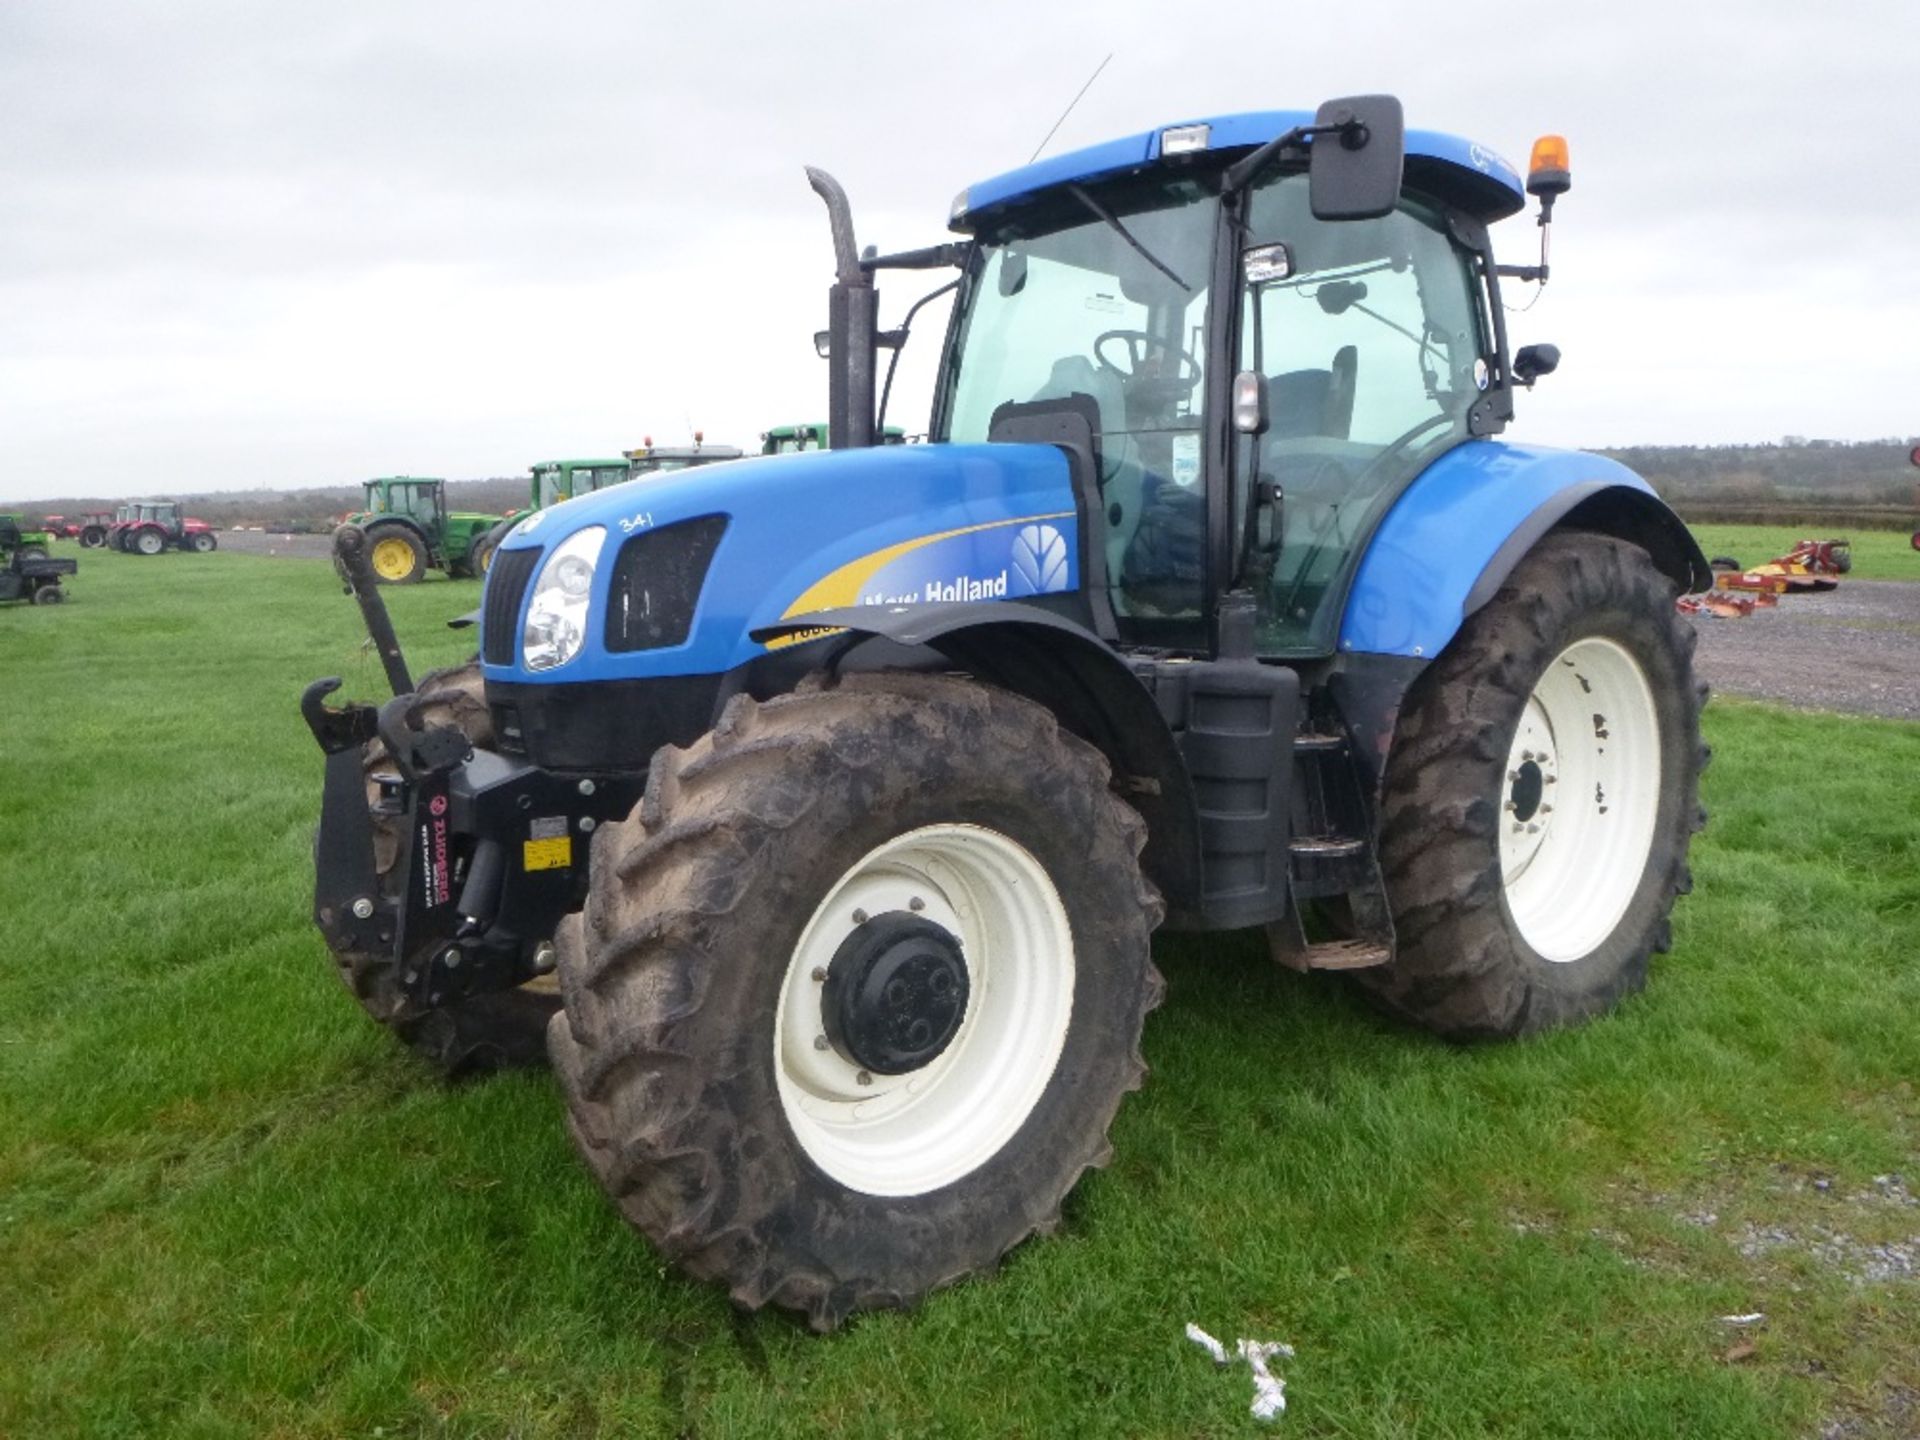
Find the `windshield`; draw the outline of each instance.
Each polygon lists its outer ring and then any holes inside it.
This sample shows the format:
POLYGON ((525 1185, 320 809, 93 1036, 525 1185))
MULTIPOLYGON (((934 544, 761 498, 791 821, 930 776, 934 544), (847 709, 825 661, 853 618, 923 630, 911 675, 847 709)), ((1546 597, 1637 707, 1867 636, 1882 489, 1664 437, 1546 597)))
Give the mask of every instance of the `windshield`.
POLYGON ((1215 206, 1209 185, 1196 178, 1160 178, 1058 192, 981 239, 948 367, 943 438, 963 443, 987 440, 995 412, 1001 405, 1086 396, 1097 410, 1108 582, 1115 614, 1140 620, 1197 619, 1201 613, 1205 519, 1201 482, 1203 369, 1215 206))
POLYGON ((553 505, 570 497, 565 482, 565 471, 558 466, 541 469, 535 472, 537 488, 536 508, 542 508, 553 505))

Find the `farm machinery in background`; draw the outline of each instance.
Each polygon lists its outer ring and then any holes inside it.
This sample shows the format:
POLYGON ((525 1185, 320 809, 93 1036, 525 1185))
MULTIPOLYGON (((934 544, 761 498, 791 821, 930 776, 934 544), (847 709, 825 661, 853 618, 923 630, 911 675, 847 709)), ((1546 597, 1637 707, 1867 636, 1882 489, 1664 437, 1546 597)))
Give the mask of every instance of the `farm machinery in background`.
POLYGON ((1801 539, 1785 555, 1749 569, 1733 556, 1718 556, 1710 561, 1715 577, 1714 588, 1701 594, 1682 596, 1677 603, 1684 613, 1722 618, 1746 618, 1757 608, 1774 607, 1781 595, 1828 593, 1838 588, 1840 578, 1853 569, 1849 539, 1801 539))
POLYGON ((213 527, 203 520, 183 515, 180 502, 169 500, 132 502, 121 509, 128 513, 108 531, 110 544, 126 553, 150 556, 172 549, 204 554, 218 549, 218 539, 213 527))
POLYGON ((51 558, 43 546, 28 538, 45 532, 22 530, 13 515, 0 515, 0 602, 24 600, 36 605, 58 604, 66 597, 61 580, 77 573, 78 561, 51 558))
POLYGON ((529 505, 514 511, 495 524, 477 544, 472 565, 476 573, 486 575, 495 552, 512 528, 530 515, 558 503, 648 475, 741 458, 743 452, 735 446, 705 445, 701 434, 696 432, 693 447, 652 447, 651 436, 636 450, 624 452, 620 458, 596 458, 542 462, 531 467, 529 505))
POLYGON ((115 518, 111 512, 87 512, 72 520, 64 516, 45 516, 42 522, 43 527, 59 538, 75 540, 84 548, 103 548, 107 542, 107 533, 115 518))
POLYGON ((299 704, 324 758, 313 914, 340 977, 371 1018, 448 1070, 551 1059, 581 1157, 629 1221, 692 1275, 725 1283, 739 1307, 788 1306, 828 1329, 858 1309, 907 1306, 1059 1225, 1068 1191, 1112 1156, 1108 1127, 1144 1074, 1142 1027, 1163 992, 1149 946, 1155 929, 1260 929, 1281 965, 1344 972, 1405 1020, 1454 1039, 1514 1037, 1599 1016, 1642 986, 1684 892, 1705 754, 1689 635, 1673 597, 1713 584, 1706 556, 1646 480, 1611 459, 1502 440, 1520 394, 1558 365, 1552 345, 1508 346, 1504 282, 1546 280, 1546 219, 1570 181, 1565 141, 1544 136, 1527 175, 1465 138, 1405 127, 1397 99, 1364 95, 1298 111, 1191 119, 1033 164, 962 190, 947 220, 958 238, 890 255, 862 249, 840 184, 810 169, 830 221, 828 452, 752 457, 585 496, 519 523, 500 544, 482 594, 479 662, 413 679, 367 560, 368 533, 342 526, 335 544, 393 694, 381 703, 328 704, 341 679, 315 679, 299 704), (882 330, 876 277, 918 270, 954 298, 925 445, 880 446, 879 361, 907 329, 882 330), (1539 265, 1498 264, 1489 231, 1539 198, 1539 265))
POLYGON ((349 514, 343 523, 365 531, 372 572, 380 584, 409 584, 419 582, 431 568, 441 570, 454 579, 477 575, 475 548, 503 517, 480 512, 449 512, 444 479, 394 476, 363 481, 363 510, 349 514))
MULTIPOLYGON (((761 455, 772 455, 830 448, 829 427, 824 421, 775 426, 761 435, 761 455)), ((876 443, 889 445, 906 443, 906 435, 902 427, 890 426, 880 432, 876 443)))

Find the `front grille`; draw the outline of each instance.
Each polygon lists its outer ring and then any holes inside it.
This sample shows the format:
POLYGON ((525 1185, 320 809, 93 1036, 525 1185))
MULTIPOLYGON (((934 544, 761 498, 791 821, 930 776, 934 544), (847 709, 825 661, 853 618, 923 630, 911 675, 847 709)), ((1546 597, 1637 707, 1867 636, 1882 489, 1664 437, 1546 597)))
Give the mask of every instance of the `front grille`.
POLYGON ((605 649, 614 653, 659 649, 683 644, 688 637, 701 589, 729 517, 717 514, 642 532, 625 541, 618 555, 611 579, 605 634, 605 649))
POLYGON ((518 635, 517 626, 522 600, 543 553, 541 547, 498 551, 489 567, 482 607, 482 655, 487 664, 508 665, 514 662, 518 635))

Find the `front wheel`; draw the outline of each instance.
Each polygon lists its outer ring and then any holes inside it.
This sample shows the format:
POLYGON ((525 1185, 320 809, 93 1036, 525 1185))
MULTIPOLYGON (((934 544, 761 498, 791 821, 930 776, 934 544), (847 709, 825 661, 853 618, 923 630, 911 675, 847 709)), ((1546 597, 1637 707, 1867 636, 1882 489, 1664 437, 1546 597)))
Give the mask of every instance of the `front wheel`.
POLYGON ((34 605, 54 605, 62 603, 65 597, 62 587, 56 583, 44 586, 34 591, 31 602, 34 605))
POLYGON ((426 548, 417 536, 401 525, 388 524, 371 526, 366 535, 369 560, 377 584, 411 584, 420 582, 427 572, 429 560, 426 548))
POLYGON ((1383 786, 1381 863, 1399 940, 1393 964, 1353 974, 1400 1014, 1452 1038, 1516 1036, 1592 1018, 1643 986, 1651 954, 1668 949, 1670 909, 1691 886, 1686 853, 1703 820, 1697 786, 1708 755, 1698 728, 1705 691, 1691 671, 1694 631, 1675 612, 1673 587, 1642 549, 1614 538, 1570 533, 1550 537, 1524 559, 1493 601, 1470 618, 1444 654, 1416 681, 1401 712, 1383 786))
POLYGON ((193 552, 200 554, 210 553, 217 548, 217 539, 209 532, 196 532, 191 538, 189 543, 193 552))
POLYGON ((596 837, 588 905, 557 934, 564 1011, 548 1040, 583 1157, 631 1223, 698 1277, 724 1280, 739 1306, 802 1309, 816 1329, 831 1328, 856 1309, 912 1304, 932 1289, 989 1266, 1028 1235, 1056 1227, 1065 1194, 1111 1152, 1105 1135, 1123 1096, 1142 1080, 1141 1025, 1162 989, 1148 947, 1163 907, 1138 866, 1145 826, 1110 790, 1107 763, 1030 702, 957 678, 892 675, 859 677, 760 703, 736 698, 714 731, 687 750, 661 750, 637 813, 596 837))

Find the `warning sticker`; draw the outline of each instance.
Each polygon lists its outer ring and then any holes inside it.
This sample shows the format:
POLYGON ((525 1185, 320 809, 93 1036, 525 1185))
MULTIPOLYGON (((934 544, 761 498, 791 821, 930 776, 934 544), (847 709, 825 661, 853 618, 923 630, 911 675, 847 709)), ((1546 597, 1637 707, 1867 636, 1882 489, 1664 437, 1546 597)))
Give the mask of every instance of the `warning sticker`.
POLYGON ((523 869, 528 872, 570 867, 571 863, 571 837, 564 834, 555 838, 529 839, 523 843, 523 869))

